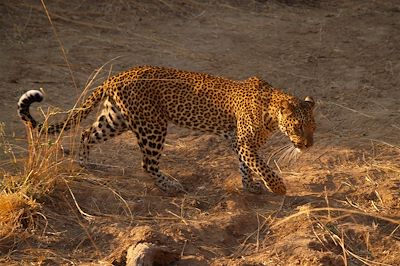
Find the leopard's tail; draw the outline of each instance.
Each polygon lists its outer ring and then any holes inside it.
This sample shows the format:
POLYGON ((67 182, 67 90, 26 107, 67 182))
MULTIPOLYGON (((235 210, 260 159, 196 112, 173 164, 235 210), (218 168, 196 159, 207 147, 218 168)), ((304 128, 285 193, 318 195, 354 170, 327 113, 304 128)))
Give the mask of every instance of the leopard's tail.
MULTIPOLYGON (((103 86, 100 86, 91 93, 91 94, 84 102, 81 106, 73 110, 64 121, 53 124, 48 125, 45 130, 50 134, 54 134, 59 133, 63 130, 69 130, 72 126, 77 124, 88 116, 88 115, 101 100, 103 99, 105 90, 103 86)), ((44 123, 38 123, 31 115, 29 109, 32 103, 36 102, 40 102, 44 99, 42 92, 35 90, 30 90, 21 96, 18 102, 18 114, 21 119, 32 126, 32 128, 39 128, 40 131, 44 127, 44 123)))

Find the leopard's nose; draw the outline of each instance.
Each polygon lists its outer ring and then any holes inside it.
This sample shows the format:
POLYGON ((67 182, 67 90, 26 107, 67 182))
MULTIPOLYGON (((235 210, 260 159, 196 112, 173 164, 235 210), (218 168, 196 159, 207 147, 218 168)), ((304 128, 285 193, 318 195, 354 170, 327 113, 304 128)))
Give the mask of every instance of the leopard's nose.
POLYGON ((313 144, 313 139, 306 139, 304 146, 307 148, 311 147, 313 144))
POLYGON ((294 143, 295 148, 302 150, 307 147, 306 146, 306 145, 302 143, 294 143))

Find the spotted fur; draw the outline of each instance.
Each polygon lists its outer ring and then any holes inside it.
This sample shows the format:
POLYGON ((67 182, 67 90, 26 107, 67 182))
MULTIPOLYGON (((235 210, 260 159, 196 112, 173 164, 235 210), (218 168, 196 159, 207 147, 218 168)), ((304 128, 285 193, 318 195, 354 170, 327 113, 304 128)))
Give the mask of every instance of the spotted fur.
MULTIPOLYGON (((269 189, 278 194, 286 194, 286 188, 282 180, 262 159, 257 152, 260 146, 264 144, 273 131, 279 130, 289 137, 294 146, 299 149, 304 149, 313 145, 313 136, 315 125, 313 114, 314 102, 311 96, 301 100, 273 87, 266 82, 256 77, 241 81, 236 81, 200 73, 183 71, 169 68, 146 66, 140 66, 109 78, 90 95, 80 108, 75 110, 66 120, 49 126, 46 130, 50 133, 56 133, 70 128, 86 117, 99 102, 104 101, 102 111, 92 126, 82 132, 79 159, 85 165, 88 161, 90 147, 129 130, 135 133, 143 156, 142 164, 144 169, 154 178, 157 186, 162 190, 173 193, 182 190, 182 186, 176 181, 172 180, 159 170, 159 161, 167 132, 167 125, 171 122, 186 128, 210 132, 223 136, 229 140, 232 148, 238 156, 243 187, 250 192, 258 193, 262 191, 262 184, 252 179, 253 174, 265 180, 269 189)), ((43 97, 39 91, 29 91, 20 97, 18 104, 18 111, 20 118, 35 127, 42 128, 29 113, 29 107, 32 103, 41 101, 43 97)))

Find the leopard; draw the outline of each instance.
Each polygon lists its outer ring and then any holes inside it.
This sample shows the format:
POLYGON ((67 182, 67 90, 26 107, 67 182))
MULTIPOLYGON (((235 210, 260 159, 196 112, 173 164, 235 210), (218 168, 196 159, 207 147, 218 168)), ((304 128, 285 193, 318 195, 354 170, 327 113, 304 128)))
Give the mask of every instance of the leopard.
POLYGON ((78 108, 74 108, 63 121, 50 124, 40 123, 35 120, 30 113, 30 104, 43 101, 44 95, 40 90, 29 90, 21 96, 18 102, 18 115, 28 126, 44 131, 48 134, 56 134, 78 125, 97 106, 102 103, 101 111, 94 123, 82 131, 79 150, 79 163, 84 166, 89 163, 89 153, 92 146, 106 141, 127 131, 134 132, 142 157, 142 167, 154 180, 156 186, 162 191, 173 194, 185 191, 180 182, 160 170, 159 163, 165 142, 168 125, 173 124, 182 127, 218 135, 228 140, 229 146, 234 152, 239 162, 239 169, 243 190, 253 193, 262 193, 266 188, 279 195, 285 195, 287 191, 285 183, 280 175, 265 162, 259 151, 274 132, 280 132, 287 136, 293 148, 301 152, 313 146, 313 137, 316 127, 314 116, 315 100, 310 96, 306 96, 303 100, 271 85, 266 81, 256 76, 241 80, 235 80, 219 76, 164 67, 143 65, 137 66, 108 78, 99 86, 94 89, 78 108))

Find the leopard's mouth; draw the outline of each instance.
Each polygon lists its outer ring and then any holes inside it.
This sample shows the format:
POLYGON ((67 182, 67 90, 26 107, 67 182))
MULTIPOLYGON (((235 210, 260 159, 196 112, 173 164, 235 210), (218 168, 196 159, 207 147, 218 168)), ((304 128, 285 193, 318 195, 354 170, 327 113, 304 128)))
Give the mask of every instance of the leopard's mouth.
POLYGON ((306 145, 307 144, 299 143, 293 143, 293 144, 297 151, 301 152, 306 150, 310 147, 306 145))
POLYGON ((297 142, 293 141, 292 142, 295 148, 300 149, 302 151, 304 151, 308 149, 312 146, 313 146, 313 141, 311 140, 303 140, 305 141, 301 141, 297 142))

